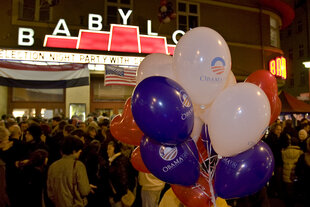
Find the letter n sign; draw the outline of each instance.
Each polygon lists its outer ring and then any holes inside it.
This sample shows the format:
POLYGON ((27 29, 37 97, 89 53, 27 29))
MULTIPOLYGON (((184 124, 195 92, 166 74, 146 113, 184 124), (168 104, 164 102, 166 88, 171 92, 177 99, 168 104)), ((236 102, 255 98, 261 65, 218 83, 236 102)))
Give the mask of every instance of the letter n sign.
POLYGON ((278 57, 269 61, 269 69, 270 73, 274 75, 275 76, 280 77, 284 79, 288 78, 287 77, 286 68, 286 59, 282 56, 280 57, 278 57))

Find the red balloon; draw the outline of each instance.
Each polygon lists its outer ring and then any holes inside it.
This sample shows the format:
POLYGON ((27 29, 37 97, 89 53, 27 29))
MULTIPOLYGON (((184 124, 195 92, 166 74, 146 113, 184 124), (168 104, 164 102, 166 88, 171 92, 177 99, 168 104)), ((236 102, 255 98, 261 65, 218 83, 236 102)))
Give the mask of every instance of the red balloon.
POLYGON ((113 136, 118 140, 127 144, 138 146, 140 145, 140 142, 143 135, 143 133, 137 125, 133 117, 131 109, 131 98, 132 97, 128 98, 124 106, 124 110, 122 115, 118 115, 114 117, 112 121, 111 120, 110 130, 113 136))
POLYGON ((196 144, 197 146, 198 151, 199 155, 199 163, 201 163, 208 158, 208 153, 205 146, 204 145, 203 141, 202 140, 201 136, 200 136, 196 144))
POLYGON ((150 173, 150 172, 145 165, 143 161, 141 156, 140 147, 138 147, 140 146, 136 147, 133 151, 131 155, 131 159, 130 160, 132 164, 132 165, 136 170, 146 173, 150 173))
POLYGON ((194 186, 170 185, 173 191, 177 197, 185 206, 190 207, 197 207, 199 206, 208 207, 212 206, 212 202, 210 197, 211 195, 210 191, 209 184, 206 178, 203 174, 203 172, 201 172, 198 180, 194 186))
POLYGON ((272 114, 271 115, 270 124, 271 124, 276 121, 281 112, 282 107, 282 103, 279 97, 277 95, 276 97, 276 101, 275 108, 272 114))
POLYGON ((252 73, 248 77, 245 81, 246 82, 252 83, 258 86, 264 91, 267 96, 270 103, 271 110, 271 114, 273 114, 276 109, 276 99, 278 92, 277 81, 276 79, 269 71, 265 70, 259 70, 252 73))

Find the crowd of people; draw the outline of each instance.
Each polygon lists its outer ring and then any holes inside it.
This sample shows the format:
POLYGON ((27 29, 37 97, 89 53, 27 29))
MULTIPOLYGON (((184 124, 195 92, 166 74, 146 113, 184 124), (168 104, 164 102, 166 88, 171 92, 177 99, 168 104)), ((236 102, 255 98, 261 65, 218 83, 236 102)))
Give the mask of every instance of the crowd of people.
POLYGON ((165 183, 155 178, 135 170, 130 163, 130 156, 135 147, 120 142, 113 137, 109 129, 110 119, 105 114, 98 116, 89 115, 84 123, 76 118, 68 119, 56 116, 49 120, 37 118, 15 118, 11 116, 3 115, 0 124, 0 207, 19 207, 23 206, 40 207, 85 207, 95 207, 102 206, 106 207, 137 206, 158 206, 161 189, 165 188, 165 183))
POLYGON ((275 161, 275 167, 273 176, 270 181, 267 191, 270 197, 277 197, 283 199, 288 206, 310 206, 310 191, 309 187, 310 183, 310 137, 309 139, 310 123, 305 117, 296 124, 290 119, 283 121, 278 120, 272 125, 271 125, 269 134, 265 137, 264 141, 269 145, 273 153, 275 161))
MULTIPOLYGON (((85 122, 80 121, 76 118, 68 119, 56 116, 49 120, 36 118, 29 118, 25 117, 17 119, 12 116, 3 115, 0 124, 0 207, 18 207, 22 206, 43 207, 65 207, 69 206, 90 207, 102 206, 107 207, 137 206, 148 207, 166 206, 164 205, 172 199, 165 199, 164 192, 170 192, 169 185, 149 174, 136 171, 130 163, 130 156, 135 147, 120 142, 113 137, 109 129, 110 121, 109 117, 104 114, 99 116, 88 116, 85 122)), ((275 161, 274 173, 267 186, 254 196, 260 196, 263 192, 266 197, 283 199, 288 207, 301 206, 308 206, 310 202, 310 149, 310 140, 309 136, 310 124, 307 119, 303 119, 295 127, 291 119, 283 122, 278 120, 269 127, 269 132, 263 139, 270 147, 274 155, 275 161)), ((246 198, 228 201, 233 206, 239 206, 246 198)), ((260 198, 261 205, 256 201, 257 206, 271 206, 260 198)))

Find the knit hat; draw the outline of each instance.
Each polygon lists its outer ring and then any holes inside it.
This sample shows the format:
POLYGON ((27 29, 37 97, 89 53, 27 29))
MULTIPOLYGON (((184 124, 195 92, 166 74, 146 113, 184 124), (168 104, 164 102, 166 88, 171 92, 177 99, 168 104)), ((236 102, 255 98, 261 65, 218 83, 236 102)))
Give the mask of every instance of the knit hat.
POLYGON ((298 136, 301 141, 305 140, 308 136, 307 131, 303 129, 302 129, 298 132, 298 136))

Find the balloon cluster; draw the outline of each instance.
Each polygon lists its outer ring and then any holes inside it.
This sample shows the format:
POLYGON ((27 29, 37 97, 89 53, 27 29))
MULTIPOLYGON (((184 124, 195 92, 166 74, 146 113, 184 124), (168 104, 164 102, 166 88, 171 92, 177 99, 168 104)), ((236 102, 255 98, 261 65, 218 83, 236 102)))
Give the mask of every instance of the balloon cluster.
POLYGON ((141 63, 137 71, 137 84, 131 97, 127 100, 123 114, 115 117, 111 123, 111 131, 113 136, 123 142, 137 146, 131 155, 131 161, 135 169, 147 173, 151 173, 161 180, 171 184, 173 191, 183 204, 187 206, 216 206, 220 198, 228 199, 242 197, 252 194, 260 190, 271 177, 274 167, 274 157, 269 147, 261 139, 269 125, 277 118, 281 110, 281 102, 279 98, 276 79, 267 70, 258 70, 253 73, 242 83, 236 83, 236 79, 231 69, 231 58, 228 46, 222 36, 212 29, 205 27, 198 27, 189 31, 181 38, 176 47, 173 57, 163 54, 149 54, 141 63))
POLYGON ((169 23, 171 20, 176 18, 176 14, 173 9, 172 4, 171 2, 167 2, 167 0, 161 0, 160 2, 160 6, 158 10, 158 17, 160 22, 163 23, 169 23))

